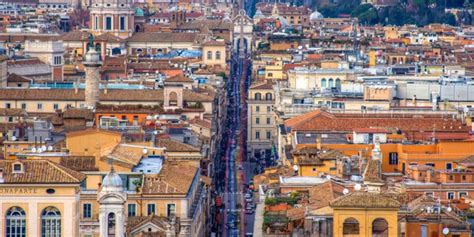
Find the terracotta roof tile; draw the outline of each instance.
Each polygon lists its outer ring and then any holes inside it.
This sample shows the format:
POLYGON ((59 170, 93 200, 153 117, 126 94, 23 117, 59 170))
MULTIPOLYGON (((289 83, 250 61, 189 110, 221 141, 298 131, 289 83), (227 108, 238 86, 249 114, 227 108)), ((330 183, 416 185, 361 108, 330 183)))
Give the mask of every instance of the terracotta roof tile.
POLYGON ((60 161, 60 165, 76 171, 98 171, 98 169, 96 166, 95 161, 95 157, 93 156, 68 156, 66 157, 61 157, 60 161))
POLYGON ((175 194, 186 195, 189 191, 193 183, 194 179, 198 173, 199 168, 190 164, 186 162, 175 162, 171 163, 165 163, 159 174, 150 175, 146 175, 144 179, 142 194, 175 194))
POLYGON ((81 182, 85 179, 85 175, 81 173, 65 167, 61 165, 55 163, 48 160, 25 160, 21 161, 7 160, 0 160, 0 168, 3 169, 3 176, 5 184, 21 184, 25 183, 34 184, 46 184, 53 183, 57 184, 66 183, 64 184, 71 183, 77 184, 81 182), (17 162, 23 164, 24 172, 20 173, 13 173, 13 165, 17 162))
POLYGON ((375 193, 356 191, 358 192, 353 192, 343 196, 341 196, 330 203, 330 206, 334 208, 400 208, 400 203, 392 198, 386 197, 380 194, 375 193))
MULTIPOLYGON (((77 94, 74 90, 70 89, 0 89, 0 100, 51 100, 80 101, 86 100, 84 90, 78 90, 77 94)), ((101 89, 99 97, 101 101, 155 101, 153 102, 163 101, 163 90, 127 90, 109 89, 106 94, 101 89)), ((191 90, 185 89, 183 91, 183 97, 184 101, 201 102, 210 102, 214 99, 210 96, 205 94, 195 92, 191 90)))
POLYGON ((285 122, 285 126, 294 131, 341 131, 350 132, 355 128, 377 127, 392 130, 400 129, 402 132, 411 131, 432 131, 435 126, 436 131, 457 132, 468 132, 470 127, 463 125, 461 120, 440 117, 420 116, 397 116, 377 114, 378 115, 346 114, 332 114, 322 110, 317 109, 308 113, 289 119, 285 122))
POLYGON ((191 145, 179 142, 172 139, 160 139, 155 143, 157 143, 156 146, 161 147, 165 147, 167 152, 198 152, 201 150, 200 149, 191 145))

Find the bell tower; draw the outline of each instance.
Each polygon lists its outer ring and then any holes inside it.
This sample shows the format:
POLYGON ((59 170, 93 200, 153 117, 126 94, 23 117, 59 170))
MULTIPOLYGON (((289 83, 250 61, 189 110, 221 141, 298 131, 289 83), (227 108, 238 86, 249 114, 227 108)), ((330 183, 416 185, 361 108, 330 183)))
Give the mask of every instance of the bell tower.
POLYGON ((91 32, 95 35, 106 33, 110 33, 118 37, 122 38, 126 38, 132 35, 134 31, 134 15, 135 11, 133 9, 131 0, 92 0, 90 8, 90 17, 91 21, 90 28, 91 32))
POLYGON ((107 236, 125 237, 125 204, 127 200, 127 195, 124 191, 123 187, 123 183, 121 177, 116 173, 112 167, 110 172, 105 176, 102 183, 102 187, 98 195, 97 199, 100 205, 99 210, 99 215, 100 237, 107 236))

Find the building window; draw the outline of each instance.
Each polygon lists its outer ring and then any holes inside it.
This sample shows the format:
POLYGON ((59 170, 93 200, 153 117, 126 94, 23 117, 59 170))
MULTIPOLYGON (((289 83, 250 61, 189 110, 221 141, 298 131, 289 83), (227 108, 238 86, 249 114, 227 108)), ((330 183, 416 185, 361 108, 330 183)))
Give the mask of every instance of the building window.
POLYGON ((61 56, 54 56, 53 60, 53 64, 56 65, 61 65, 62 64, 62 60, 61 56))
POLYGON ((260 124, 260 118, 258 116, 256 119, 256 124, 260 124))
POLYGON ((452 163, 446 163, 446 169, 448 170, 452 170, 452 163))
POLYGON ((267 77, 273 77, 273 73, 269 73, 268 72, 267 77))
POLYGON ((465 181, 466 179, 466 175, 462 175, 462 180, 465 181))
POLYGON ((175 204, 168 204, 167 207, 167 215, 168 217, 175 216, 175 204))
POLYGON ((8 237, 25 237, 26 235, 26 218, 25 211, 19 207, 11 207, 6 213, 6 229, 5 236, 8 237))
POLYGON ((125 16, 120 16, 120 30, 123 31, 125 30, 126 20, 125 16))
POLYGON ((37 105, 37 109, 40 110, 42 110, 43 106, 41 103, 38 103, 37 105))
POLYGON ((334 81, 331 77, 328 82, 329 82, 329 88, 333 88, 334 86, 334 81))
POLYGON ((435 164, 433 163, 426 163, 427 166, 435 167, 435 164))
POLYGON ((260 132, 258 131, 256 131, 255 136, 256 139, 260 139, 260 132))
POLYGON ((54 110, 58 110, 59 109, 59 105, 57 104, 53 104, 53 106, 54 110))
POLYGON ((327 87, 326 79, 324 77, 321 81, 321 87, 323 88, 327 87))
POLYGON ((91 218, 92 216, 92 204, 90 203, 84 203, 83 206, 83 217, 84 219, 91 218))
POLYGON ((128 205, 128 215, 129 217, 136 216, 136 205, 135 203, 131 203, 129 204, 128 205))
POLYGON ((260 112, 260 107, 258 106, 256 106, 256 112, 260 112))
POLYGON ((95 16, 94 29, 97 30, 99 29, 99 17, 97 16, 95 16))
POLYGON ((271 107, 269 106, 267 106, 267 112, 270 113, 271 111, 271 107))
POLYGON ((26 109, 27 107, 26 103, 22 103, 21 106, 22 109, 26 109))
POLYGON ((112 30, 112 17, 108 16, 106 18, 106 30, 112 30))
POLYGON ((272 100, 272 94, 270 93, 266 93, 265 97, 267 101, 268 100, 272 100))
POLYGON ((13 173, 23 173, 23 167, 22 163, 14 163, 13 166, 13 173))
POLYGON ((208 51, 207 54, 207 58, 208 60, 212 60, 212 51, 208 51))
POLYGON ((255 93, 255 100, 261 100, 261 93, 255 93))
POLYGON ((467 192, 459 192, 458 196, 459 194, 459 198, 462 198, 467 197, 467 192))
POLYGON ((271 139, 271 132, 269 131, 266 132, 266 137, 267 139, 271 139))
POLYGON ((147 205, 147 215, 151 215, 156 214, 156 205, 154 203, 150 203, 148 204, 147 205))
POLYGON ((392 165, 398 165, 398 153, 396 152, 390 152, 389 155, 389 164, 392 165))
POLYGON ((269 124, 271 123, 271 118, 269 117, 266 118, 266 123, 269 124))
POLYGON ((453 180, 453 175, 449 175, 449 180, 453 180))
POLYGON ((218 60, 222 59, 221 58, 221 52, 220 51, 216 51, 215 55, 215 59, 218 60))
POLYGON ((389 231, 388 223, 385 219, 381 218, 378 218, 374 220, 372 224, 372 236, 389 236, 388 230, 389 231))
POLYGON ((48 207, 43 210, 41 217, 41 229, 42 237, 61 237, 61 216, 60 212, 57 208, 53 207, 48 207))
POLYGON ((349 218, 345 220, 343 224, 343 235, 359 235, 359 223, 356 219, 352 218, 349 218))
POLYGON ((10 103, 6 103, 5 108, 10 109, 11 108, 11 104, 10 103))
POLYGON ((448 192, 447 195, 447 199, 449 200, 453 200, 454 198, 454 193, 452 192, 448 192))

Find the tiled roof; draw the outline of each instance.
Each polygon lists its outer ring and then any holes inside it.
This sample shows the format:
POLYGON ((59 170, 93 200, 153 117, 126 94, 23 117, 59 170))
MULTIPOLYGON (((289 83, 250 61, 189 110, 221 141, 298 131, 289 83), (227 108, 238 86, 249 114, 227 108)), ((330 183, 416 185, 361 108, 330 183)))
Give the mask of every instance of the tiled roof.
POLYGON ((211 121, 205 119, 195 118, 191 120, 190 121, 191 124, 196 124, 196 125, 210 129, 212 126, 211 121))
POLYGON ((143 151, 144 147, 140 146, 133 146, 125 144, 121 144, 117 146, 108 154, 104 156, 106 157, 101 158, 107 161, 112 160, 115 162, 123 163, 134 166, 139 164, 143 156, 143 151))
POLYGON ((166 32, 166 33, 162 32, 158 33, 152 32, 137 32, 139 33, 135 33, 130 37, 126 39, 129 42, 184 42, 195 42, 199 39, 198 34, 190 33, 170 33, 166 32))
MULTIPOLYGON (((148 216, 136 216, 128 217, 127 222, 127 233, 129 233, 133 232, 141 227, 146 224, 151 223, 158 227, 159 229, 158 233, 156 232, 151 233, 153 237, 154 236, 157 236, 162 237, 167 236, 165 232, 169 224, 169 219, 166 217, 154 215, 150 215, 148 216)), ((176 222, 178 227, 179 225, 179 219, 177 218, 176 222)), ((176 228, 176 233, 178 233, 180 228, 176 228)))
MULTIPOLYGON (((75 101, 81 101, 85 100, 85 90, 79 90, 75 94, 75 90, 69 89, 18 89, 0 89, 0 100, 52 100, 75 101)), ((100 91, 99 99, 102 101, 152 101, 154 102, 163 101, 163 90, 127 90, 109 89, 105 95, 104 90, 100 91)), ((183 97, 184 101, 197 102, 210 102, 214 99, 211 96, 195 92, 191 90, 185 89, 183 91, 183 97)))
POLYGON ((9 108, 11 109, 4 108, 0 108, 0 116, 25 116, 27 115, 25 111, 21 109, 17 109, 9 108))
POLYGON ((7 78, 7 82, 31 82, 31 80, 23 76, 13 73, 9 74, 7 78))
POLYGON ((183 30, 192 29, 196 30, 200 30, 202 28, 206 27, 210 30, 231 30, 233 27, 233 23, 225 22, 221 20, 196 20, 194 21, 188 22, 181 24, 178 28, 178 29, 183 30))
POLYGON ((380 178, 381 173, 380 172, 380 166, 379 161, 371 159, 370 158, 364 170, 363 177, 365 182, 381 183, 385 182, 380 178))
POLYGON ((144 179, 142 194, 175 194, 186 195, 189 191, 192 185, 193 181, 196 176, 198 172, 198 167, 192 165, 185 162, 175 162, 171 163, 165 163, 159 174, 153 175, 146 175, 144 179))
POLYGON ((421 116, 396 116, 380 114, 374 115, 350 114, 332 114, 322 110, 317 109, 308 113, 289 119, 285 121, 285 126, 294 131, 341 131, 350 132, 355 128, 377 127, 392 130, 398 129, 403 132, 408 131, 432 131, 435 126, 436 131, 463 132, 468 132, 470 128, 462 124, 461 120, 457 120, 449 118, 435 117, 426 115, 425 117, 421 116))
POLYGON ((386 197, 380 194, 367 192, 356 191, 358 192, 353 192, 346 195, 340 197, 331 202, 330 206, 334 208, 399 208, 401 203, 391 198, 386 197))
POLYGON ((95 157, 93 156, 68 156, 66 157, 61 157, 60 161, 60 165, 76 171, 98 171, 98 169, 96 166, 95 161, 95 157))
POLYGON ((91 33, 80 31, 72 31, 61 35, 60 38, 60 40, 65 41, 80 41, 87 40, 90 34, 91 33))
POLYGON ((273 90, 273 85, 271 81, 265 81, 267 82, 262 82, 251 85, 249 89, 262 90, 273 90))
POLYGON ((201 150, 200 149, 191 145, 179 142, 172 139, 160 139, 155 143, 157 143, 156 146, 161 147, 165 147, 167 152, 198 152, 201 150))
POLYGON ((316 209, 329 205, 331 201, 343 195, 344 186, 338 184, 331 180, 328 181, 317 185, 309 189, 309 203, 310 203, 313 210, 316 209))
POLYGON ((178 75, 165 79, 165 83, 168 82, 175 82, 188 83, 192 83, 193 81, 193 80, 185 76, 180 74, 181 75, 178 75))
POLYGON ((73 170, 63 166, 55 163, 48 160, 24 160, 20 162, 23 164, 24 172, 20 173, 13 173, 13 164, 20 161, 6 160, 0 160, 0 168, 3 169, 3 176, 5 184, 57 184, 65 183, 64 184, 80 183, 86 177, 81 173, 73 170))
POLYGON ((94 38, 94 40, 99 41, 104 41, 110 43, 119 43, 124 41, 123 39, 114 35, 110 33, 103 33, 105 34, 98 35, 98 36, 94 38))
POLYGON ((83 118, 88 120, 92 120, 94 118, 94 114, 91 110, 87 109, 75 108, 70 108, 63 112, 63 118, 67 119, 74 118, 83 118))

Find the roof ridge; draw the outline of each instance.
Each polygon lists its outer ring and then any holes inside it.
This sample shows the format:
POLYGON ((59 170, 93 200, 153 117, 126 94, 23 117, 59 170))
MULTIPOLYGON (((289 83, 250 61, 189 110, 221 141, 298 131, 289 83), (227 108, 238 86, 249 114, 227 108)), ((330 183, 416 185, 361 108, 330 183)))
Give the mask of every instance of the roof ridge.
POLYGON ((43 160, 52 165, 61 172, 65 174, 71 178, 76 180, 79 181, 83 181, 81 180, 70 173, 71 171, 74 172, 78 173, 79 175, 84 176, 83 174, 79 172, 74 170, 61 165, 46 159, 47 160, 43 160), (65 171, 67 170, 68 172, 65 171))

